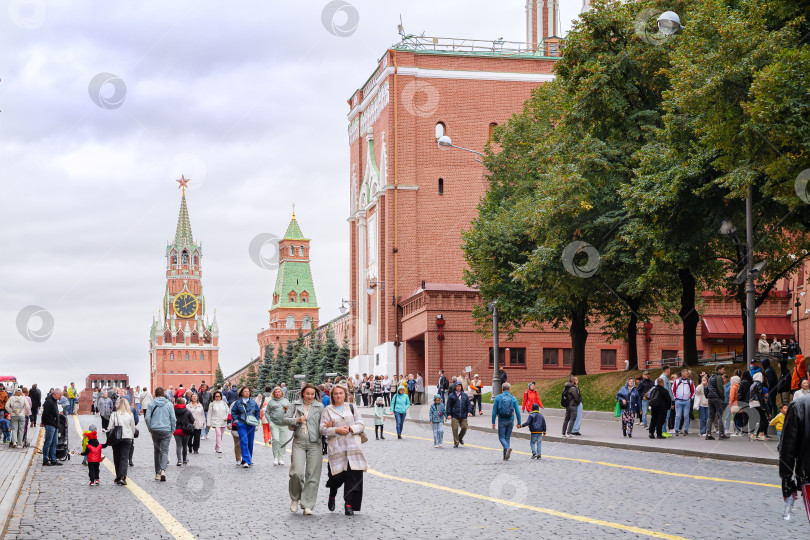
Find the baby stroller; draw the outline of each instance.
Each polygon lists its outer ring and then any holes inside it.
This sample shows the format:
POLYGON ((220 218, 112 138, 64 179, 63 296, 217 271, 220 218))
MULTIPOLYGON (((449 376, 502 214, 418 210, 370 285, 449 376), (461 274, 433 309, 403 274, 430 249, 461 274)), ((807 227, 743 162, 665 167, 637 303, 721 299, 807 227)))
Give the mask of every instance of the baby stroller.
POLYGON ((68 429, 68 422, 66 416, 60 414, 59 416, 58 437, 56 449, 56 456, 58 460, 63 461, 70 459, 70 453, 68 449, 69 440, 68 429))

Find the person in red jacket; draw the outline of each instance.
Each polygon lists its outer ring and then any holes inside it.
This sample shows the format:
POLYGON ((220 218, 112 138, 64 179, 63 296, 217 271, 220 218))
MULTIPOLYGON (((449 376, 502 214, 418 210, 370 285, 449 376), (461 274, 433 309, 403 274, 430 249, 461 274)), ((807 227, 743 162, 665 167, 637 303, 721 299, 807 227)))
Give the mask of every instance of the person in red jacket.
POLYGON ((535 389, 535 382, 531 382, 528 387, 527 391, 524 393, 522 405, 522 410, 526 412, 532 412, 532 404, 538 404, 539 408, 542 409, 544 408, 538 394, 535 389))
POLYGON ((97 438, 97 432, 94 428, 92 431, 86 432, 88 438, 86 448, 82 455, 87 456, 87 463, 90 482, 90 486, 96 486, 100 484, 99 477, 100 464, 103 459, 102 450, 102 445, 97 438))

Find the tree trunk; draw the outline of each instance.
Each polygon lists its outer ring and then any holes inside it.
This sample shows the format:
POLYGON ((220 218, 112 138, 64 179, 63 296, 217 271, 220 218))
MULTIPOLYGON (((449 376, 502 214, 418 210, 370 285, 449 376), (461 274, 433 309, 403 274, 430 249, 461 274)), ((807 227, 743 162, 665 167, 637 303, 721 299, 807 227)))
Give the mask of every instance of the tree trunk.
POLYGON ((572 365, 571 374, 576 375, 586 375, 585 353, 585 349, 588 333, 585 320, 587 311, 586 304, 582 304, 573 309, 571 315, 571 319, 570 334, 572 342, 572 365))
POLYGON ((631 309, 631 316, 627 328, 627 334, 628 356, 629 364, 628 369, 634 370, 638 368, 638 351, 637 346, 638 320, 637 313, 641 303, 641 298, 630 298, 628 301, 628 305, 631 309))
POLYGON ((678 270, 678 276, 682 287, 681 300, 681 308, 679 312, 682 322, 682 334, 684 349, 684 364, 688 366, 694 366, 698 364, 697 345, 696 334, 699 317, 695 307, 696 287, 696 282, 694 276, 689 269, 682 268, 678 270))

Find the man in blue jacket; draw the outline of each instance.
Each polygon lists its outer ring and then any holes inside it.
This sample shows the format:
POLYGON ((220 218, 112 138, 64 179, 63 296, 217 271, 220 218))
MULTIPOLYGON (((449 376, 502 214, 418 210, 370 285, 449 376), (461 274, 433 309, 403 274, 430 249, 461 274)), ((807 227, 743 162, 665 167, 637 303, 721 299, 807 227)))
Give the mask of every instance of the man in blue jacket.
POLYGON ((454 443, 454 448, 464 444, 463 438, 467 431, 468 427, 467 417, 472 415, 471 401, 463 389, 462 383, 456 382, 452 390, 448 396, 446 406, 446 412, 451 421, 454 443))
POLYGON ((168 464, 168 454, 170 442, 176 427, 176 418, 173 405, 164 395, 165 391, 161 386, 155 389, 155 397, 148 405, 144 418, 146 424, 151 434, 154 450, 155 480, 166 481, 165 471, 168 464))
POLYGON ((508 460, 511 454, 510 440, 516 416, 518 426, 521 422, 521 418, 518 403, 516 398, 510 394, 511 385, 506 381, 502 386, 502 393, 495 397, 492 414, 492 428, 496 429, 496 418, 499 439, 503 447, 503 460, 508 460))

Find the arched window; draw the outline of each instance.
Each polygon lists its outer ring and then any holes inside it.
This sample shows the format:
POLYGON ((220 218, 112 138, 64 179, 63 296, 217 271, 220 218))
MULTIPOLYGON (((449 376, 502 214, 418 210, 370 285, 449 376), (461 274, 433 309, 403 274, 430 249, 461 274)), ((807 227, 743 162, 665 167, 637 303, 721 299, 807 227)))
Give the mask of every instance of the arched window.
POLYGON ((170 353, 170 360, 174 360, 174 354, 172 353, 170 353))
POLYGON ((443 178, 439 178, 438 181, 438 192, 441 196, 444 192, 444 182, 443 178))
POLYGON ((307 316, 304 316, 302 320, 302 329, 311 329, 311 317, 307 316))
POLYGON ((304 292, 302 292, 301 295, 301 303, 307 303, 308 301, 308 293, 304 292))
POLYGON ((185 355, 185 360, 189 360, 189 354, 188 351, 185 355))
POLYGON ((293 315, 290 315, 286 317, 286 323, 285 328, 288 329, 294 329, 295 327, 295 320, 293 315))
POLYGON ((173 250, 172 249, 171 256, 171 263, 172 265, 176 265, 177 263, 177 253, 173 250))
POLYGON ((201 361, 204 360, 204 353, 202 352, 200 352, 200 359, 201 361))
POLYGON ((446 135, 446 125, 442 122, 438 122, 435 127, 435 136, 436 140, 445 135, 446 135))
POLYGON ((290 245, 289 248, 289 254, 290 256, 294 256, 294 246, 290 245))
POLYGON ((185 250, 182 252, 181 259, 183 265, 188 265, 189 261, 189 255, 187 251, 185 250))
POLYGON ((189 374, 189 371, 188 370, 184 373, 189 374))
POLYGON ((304 256, 304 246, 299 246, 299 256, 304 256))
POLYGON ((498 124, 493 122, 489 124, 488 133, 488 139, 492 139, 495 129, 498 125, 498 124))
POLYGON ((166 330, 164 334, 164 344, 172 342, 171 341, 171 332, 168 330, 166 330))
POLYGON ((295 292, 293 291, 291 291, 289 295, 289 302, 294 303, 296 302, 297 296, 295 292))
POLYGON ((170 371, 170 374, 174 374, 174 371, 170 371))
POLYGON ((199 262, 199 260, 198 256, 195 255, 193 258, 193 264, 196 266, 198 266, 199 262))

